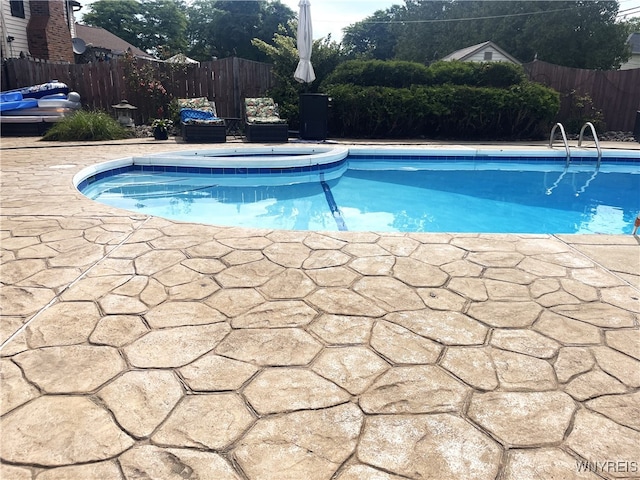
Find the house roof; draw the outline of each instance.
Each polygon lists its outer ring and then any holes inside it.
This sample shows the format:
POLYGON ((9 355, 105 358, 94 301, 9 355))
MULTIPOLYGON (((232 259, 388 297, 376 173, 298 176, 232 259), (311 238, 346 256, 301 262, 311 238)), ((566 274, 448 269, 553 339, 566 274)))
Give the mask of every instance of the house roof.
POLYGON ((640 32, 635 32, 637 33, 631 33, 628 38, 627 42, 631 47, 632 54, 640 54, 640 32))
POLYGON ((137 47, 134 46, 117 36, 102 28, 83 25, 76 22, 75 27, 76 37, 80 38, 88 45, 92 45, 93 47, 106 49, 111 51, 115 54, 122 54, 130 49, 133 55, 137 57, 148 58, 152 58, 152 56, 137 47))
POLYGON ((511 61, 517 64, 520 64, 520 62, 498 46, 491 41, 487 41, 482 43, 464 48, 451 53, 443 58, 442 60, 459 60, 463 61, 471 57, 478 52, 490 47, 497 51, 511 61))

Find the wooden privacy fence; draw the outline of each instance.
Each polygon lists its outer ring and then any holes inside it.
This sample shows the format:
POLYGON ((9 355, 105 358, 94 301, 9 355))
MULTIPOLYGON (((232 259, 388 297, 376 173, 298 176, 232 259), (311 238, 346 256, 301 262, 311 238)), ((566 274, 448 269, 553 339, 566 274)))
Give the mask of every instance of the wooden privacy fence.
MULTIPOLYGON (((54 79, 66 83, 70 89, 79 93, 84 107, 113 112, 112 106, 125 99, 138 108, 134 115, 137 123, 142 123, 158 116, 157 103, 151 95, 132 88, 125 75, 126 61, 122 59, 86 64, 54 63, 15 58, 6 60, 2 67, 2 90, 8 90, 47 82, 54 79)), ((215 100, 219 116, 243 118, 243 101, 245 97, 263 96, 274 84, 272 65, 233 57, 214 61, 180 65, 137 59, 137 68, 150 68, 166 89, 170 98, 204 97, 215 100)), ((540 61, 534 61, 523 66, 530 80, 544 84, 560 92, 562 100, 558 121, 565 123, 570 120, 572 114, 572 95, 576 93, 591 96, 594 108, 602 112, 607 130, 633 131, 637 113, 640 109, 640 69, 613 71, 602 71, 568 68, 540 61)))
POLYGON ((571 68, 556 65, 540 61, 536 61, 523 65, 530 80, 546 85, 561 93, 562 102, 558 118, 560 122, 569 122, 574 108, 571 104, 575 92, 582 95, 588 94, 591 98, 595 109, 602 112, 606 129, 614 131, 633 131, 637 113, 640 109, 640 69, 602 71, 571 68))
MULTIPOLYGON (((133 113, 137 124, 159 116, 157 97, 131 85, 131 78, 126 75, 127 62, 122 59, 86 64, 73 64, 44 62, 27 59, 8 59, 2 65, 2 91, 44 83, 55 79, 68 85, 70 90, 79 92, 84 109, 98 109, 113 113, 112 106, 124 99, 139 109, 133 113)), ((274 85, 272 65, 233 57, 224 59, 196 64, 176 64, 136 59, 136 69, 152 70, 154 78, 160 81, 168 93, 163 99, 203 97, 215 101, 219 116, 242 118, 243 114, 243 98, 262 96, 274 85)))

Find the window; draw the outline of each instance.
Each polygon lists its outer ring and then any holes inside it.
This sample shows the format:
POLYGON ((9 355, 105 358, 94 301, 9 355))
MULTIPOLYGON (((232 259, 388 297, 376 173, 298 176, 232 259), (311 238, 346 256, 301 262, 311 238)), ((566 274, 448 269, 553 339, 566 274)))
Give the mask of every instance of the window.
POLYGON ((25 15, 24 4, 23 0, 10 0, 10 7, 11 15, 15 17, 25 18, 25 15))
POLYGON ((492 56, 493 52, 491 51, 485 51, 484 54, 484 61, 490 61, 492 60, 492 56))

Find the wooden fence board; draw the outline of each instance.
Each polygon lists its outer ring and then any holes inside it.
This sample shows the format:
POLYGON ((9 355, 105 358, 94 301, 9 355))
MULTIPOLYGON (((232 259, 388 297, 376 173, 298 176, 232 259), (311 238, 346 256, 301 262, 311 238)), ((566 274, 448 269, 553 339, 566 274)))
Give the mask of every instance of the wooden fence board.
MULTIPOLYGON (((131 91, 125 79, 124 62, 117 59, 107 62, 97 62, 89 64, 71 64, 36 61, 29 59, 8 59, 2 65, 2 90, 9 90, 44 83, 54 79, 66 83, 70 89, 80 94, 83 108, 113 112, 112 106, 125 99, 138 108, 134 115, 137 124, 145 123, 159 114, 147 95, 131 91)), ((156 72, 156 78, 161 79, 168 93, 168 98, 182 98, 205 97, 216 102, 219 115, 227 117, 242 117, 242 99, 246 96, 263 96, 274 84, 271 65, 237 58, 236 57, 184 66, 137 59, 138 66, 151 64, 156 72)))
MULTIPOLYGON (((86 64, 71 64, 36 61, 29 59, 7 59, 2 66, 2 90, 8 90, 43 83, 56 79, 69 85, 70 89, 79 93, 84 107, 113 112, 112 105, 124 99, 138 107, 135 117, 137 123, 144 123, 158 115, 148 97, 129 90, 124 74, 124 62, 116 60, 86 64)), ((138 61, 140 66, 149 63, 157 70, 158 78, 167 78, 165 87, 171 97, 206 97, 216 102, 218 114, 224 117, 243 117, 243 101, 245 97, 263 96, 275 85, 270 64, 230 57, 197 65, 177 66, 160 62, 138 61)), ((631 131, 635 126, 636 112, 640 110, 640 69, 616 71, 601 71, 577 69, 559 66, 540 61, 535 61, 524 65, 525 71, 530 79, 547 85, 561 93, 562 103, 557 121, 566 122, 570 117, 570 95, 572 91, 590 95, 595 108, 602 111, 607 130, 631 131)))
POLYGON ((592 100, 594 108, 602 112, 607 130, 622 131, 633 131, 637 113, 640 109, 640 69, 603 71, 579 69, 559 66, 540 61, 536 61, 523 65, 530 80, 544 84, 560 92, 562 101, 558 121, 565 123, 571 118, 571 93, 576 92, 581 95, 588 94, 592 100))

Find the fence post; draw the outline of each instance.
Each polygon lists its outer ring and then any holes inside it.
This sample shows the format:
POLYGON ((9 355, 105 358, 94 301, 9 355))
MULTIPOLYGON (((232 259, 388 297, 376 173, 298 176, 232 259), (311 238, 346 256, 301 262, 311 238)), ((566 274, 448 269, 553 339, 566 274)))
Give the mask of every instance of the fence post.
POLYGON ((232 65, 233 77, 233 88, 234 110, 234 116, 241 119, 242 115, 240 105, 240 78, 239 59, 234 56, 232 65))

